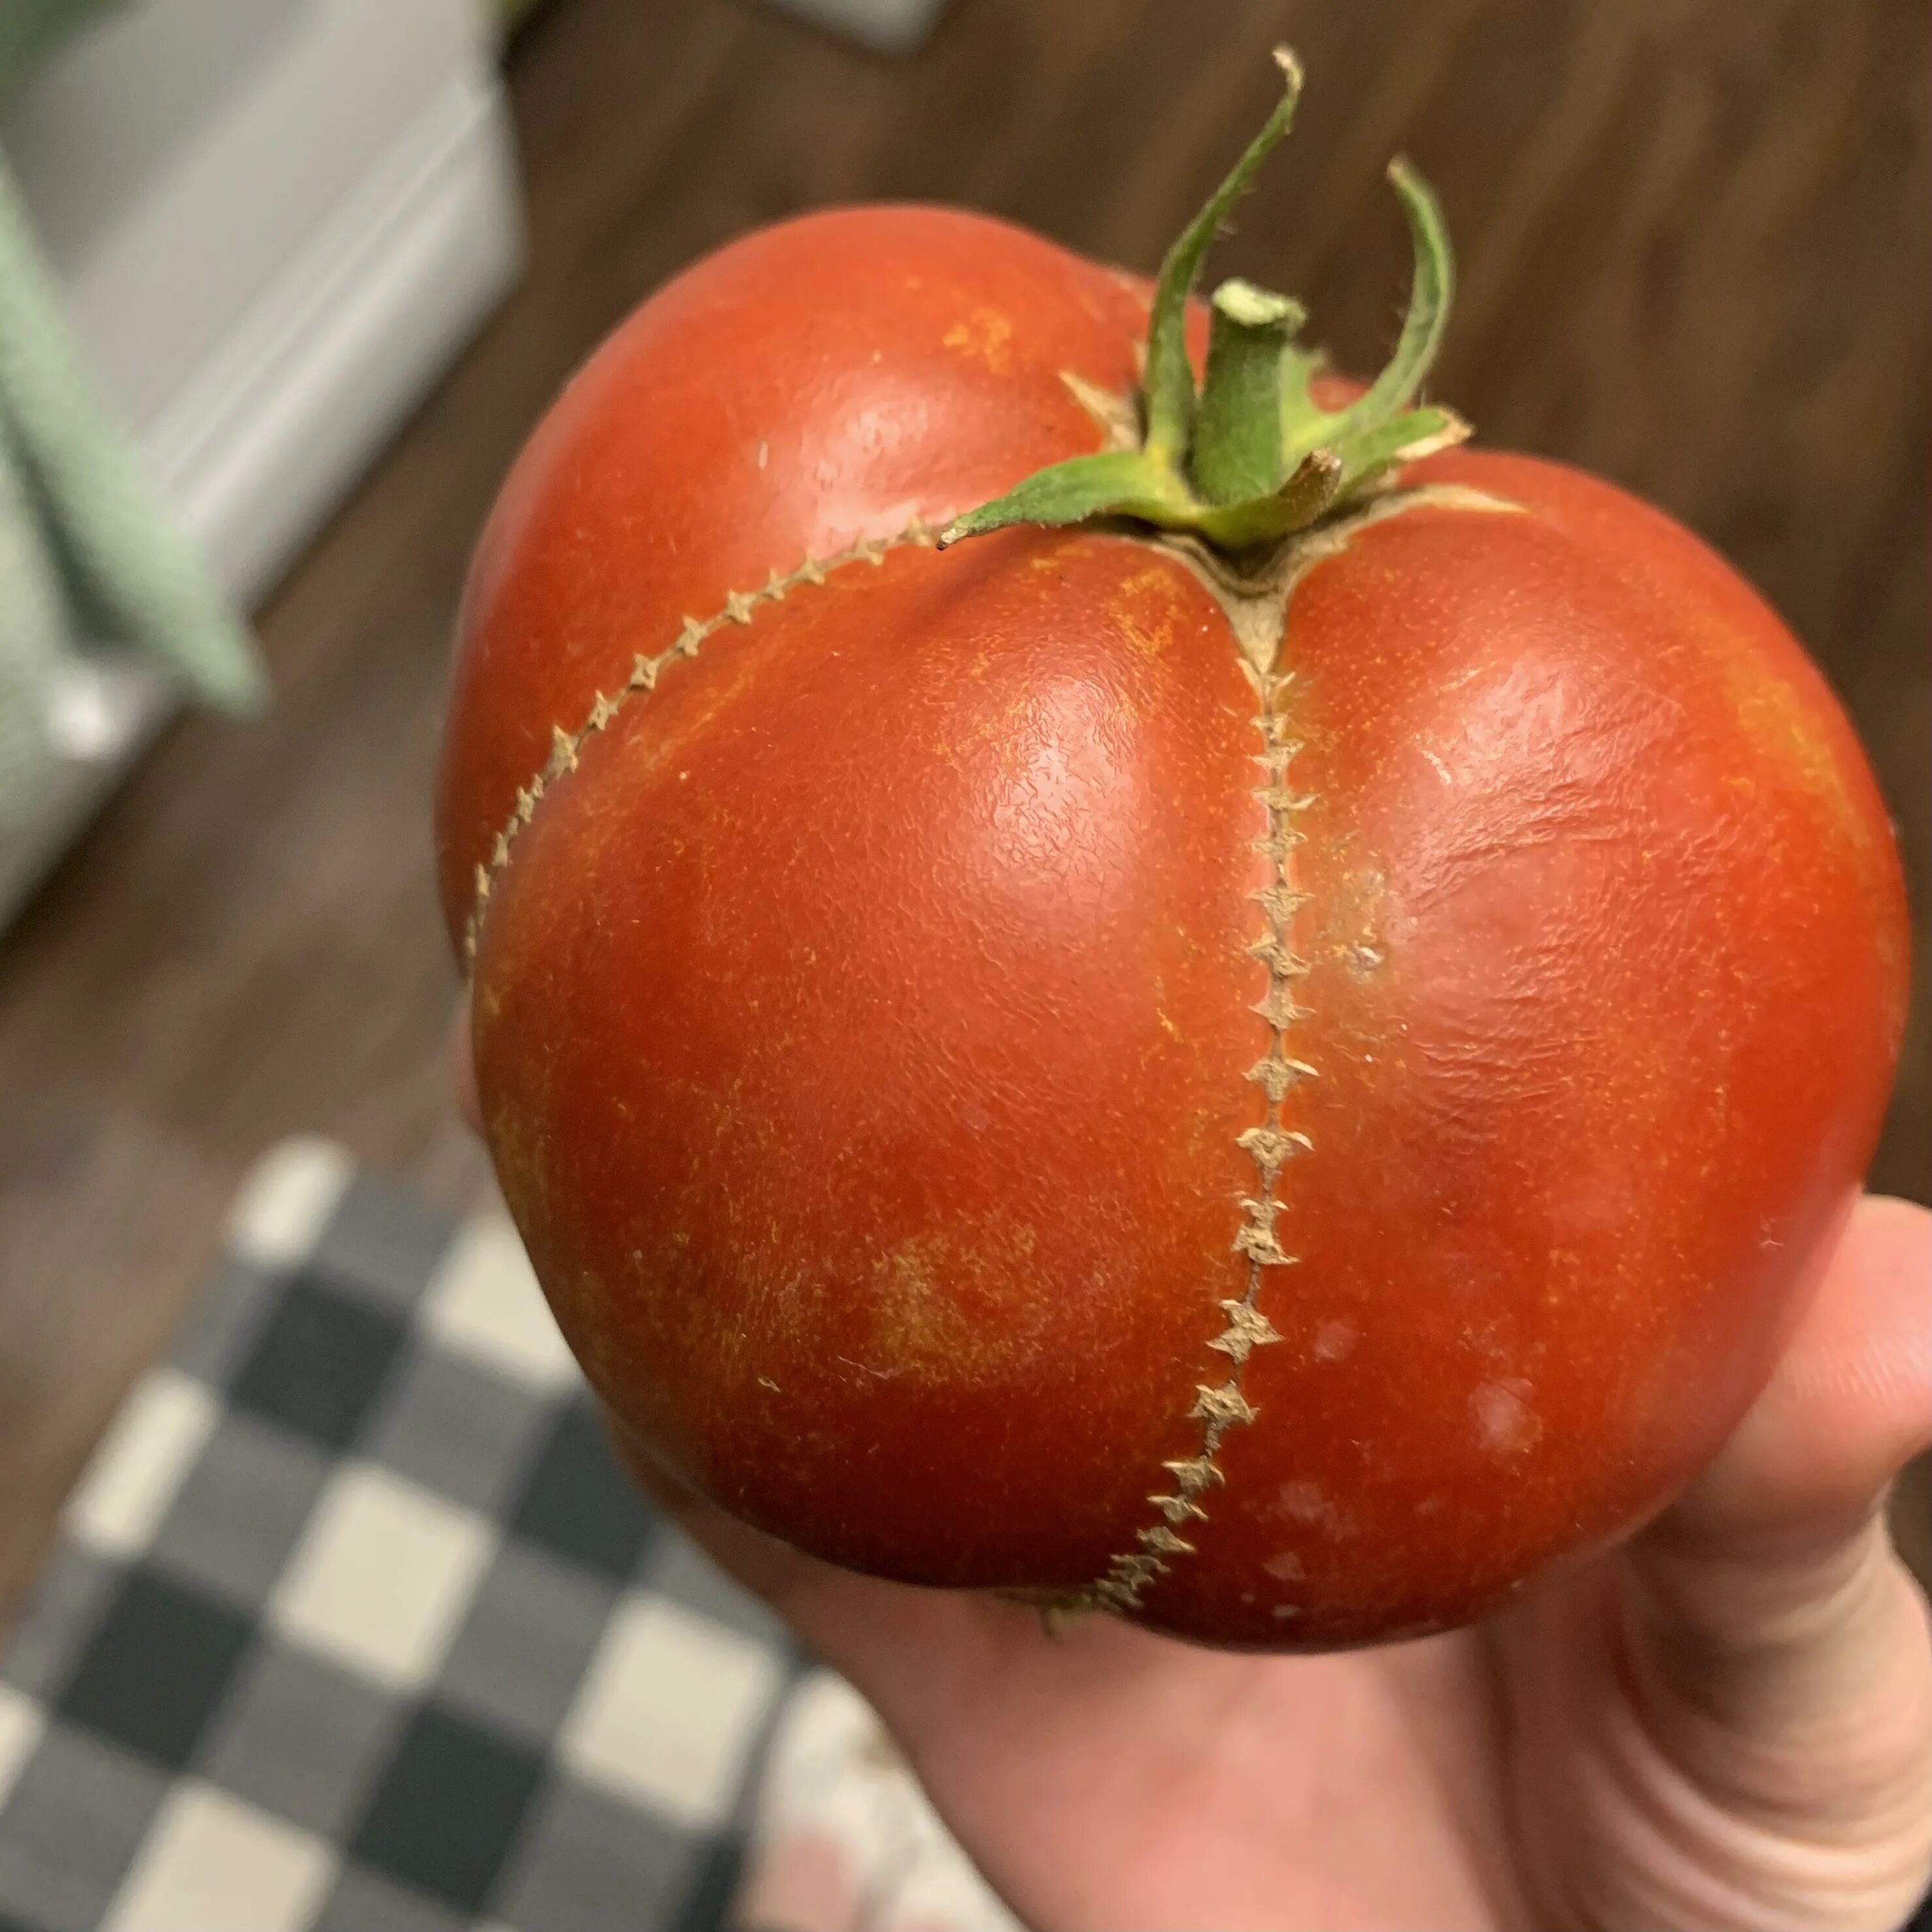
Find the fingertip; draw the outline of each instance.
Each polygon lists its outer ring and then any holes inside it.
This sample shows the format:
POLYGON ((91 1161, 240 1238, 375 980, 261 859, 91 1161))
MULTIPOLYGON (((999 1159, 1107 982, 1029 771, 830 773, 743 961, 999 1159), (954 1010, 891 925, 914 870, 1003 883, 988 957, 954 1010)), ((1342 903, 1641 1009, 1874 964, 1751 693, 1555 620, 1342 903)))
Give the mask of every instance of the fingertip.
POLYGON ((1766 1392, 1778 1424, 1827 1451, 1835 1448, 1868 1466, 1864 1486, 1875 1492, 1912 1456, 1932 1446, 1932 1214, 1914 1204, 1892 1197, 1870 1197, 1858 1204, 1828 1265, 1816 1298, 1766 1392))
POLYGON ((1852 1535, 1874 1515, 1897 1472, 1932 1441, 1932 1214, 1910 1202, 1873 1197, 1857 1204, 1820 1271, 1819 1286, 1808 1311, 1757 1400, 1718 1456, 1657 1526, 1668 1540, 1681 1535, 1742 1555, 1826 1544, 1852 1535))

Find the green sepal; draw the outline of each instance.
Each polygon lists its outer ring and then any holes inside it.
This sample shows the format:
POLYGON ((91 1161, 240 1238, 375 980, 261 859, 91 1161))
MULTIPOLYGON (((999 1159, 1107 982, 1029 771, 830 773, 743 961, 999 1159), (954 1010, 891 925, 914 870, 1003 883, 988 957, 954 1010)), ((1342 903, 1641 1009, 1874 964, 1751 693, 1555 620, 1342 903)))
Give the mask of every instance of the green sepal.
POLYGON ((1359 476, 1364 470, 1348 446, 1352 440, 1379 430, 1412 399, 1440 348, 1454 293, 1454 254, 1438 204, 1427 185, 1406 160, 1390 163, 1388 173, 1407 217, 1415 256, 1411 296, 1396 352, 1370 388, 1346 408, 1333 413, 1312 410, 1286 431, 1283 454, 1291 460, 1318 446, 1337 449, 1342 452, 1346 469, 1359 476))
POLYGON ((1034 473, 1006 495, 955 520, 937 538, 938 548, 1016 524, 1063 528, 1105 515, 1130 518, 1170 530, 1192 532, 1222 549, 1238 552, 1280 538, 1315 520, 1334 502, 1342 481, 1342 464, 1333 452, 1311 452, 1278 491, 1228 504, 1211 504, 1198 499, 1175 472, 1140 452, 1113 452, 1076 458, 1034 473))
POLYGON ((1178 462, 1185 454, 1190 439, 1195 409, 1194 379, 1186 340, 1186 305, 1209 249, 1226 218, 1248 189, 1263 161, 1289 128, 1301 88, 1300 64, 1286 48, 1277 47, 1273 56, 1284 77, 1284 94, 1264 124, 1206 204, 1170 249, 1160 269, 1150 310, 1142 387, 1146 423, 1145 446, 1149 452, 1178 462))
POLYGON ((1468 437, 1469 425, 1454 412, 1438 406, 1402 412, 1375 429, 1363 431, 1349 440, 1339 452, 1338 496, 1374 479, 1384 471, 1454 446, 1468 437))
POLYGON ((936 542, 941 550, 962 539, 1022 522, 1058 527, 1108 514, 1131 517, 1167 527, 1184 527, 1195 507, 1190 494, 1174 468, 1143 451, 1113 451, 1076 457, 1034 472, 1006 495, 960 517, 940 533, 936 542))
POLYGON ((1238 552, 1278 539, 1316 520, 1334 502, 1342 481, 1342 464, 1330 452, 1318 451, 1307 456, 1278 491, 1226 506, 1201 506, 1185 526, 1224 551, 1238 552))

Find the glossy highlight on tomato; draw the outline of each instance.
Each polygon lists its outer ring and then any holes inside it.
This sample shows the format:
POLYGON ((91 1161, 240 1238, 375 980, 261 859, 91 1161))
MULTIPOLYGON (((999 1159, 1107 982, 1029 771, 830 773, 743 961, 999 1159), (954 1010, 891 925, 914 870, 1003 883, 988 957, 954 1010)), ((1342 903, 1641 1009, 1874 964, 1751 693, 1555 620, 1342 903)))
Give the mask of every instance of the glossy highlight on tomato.
MULTIPOLYGON (((1906 926, 1892 836, 1858 745, 1820 675, 1761 600, 1694 536, 1617 489, 1557 464, 1462 446, 1433 411, 1380 470, 1256 548, 1217 547, 1198 443, 1173 458, 1178 496, 934 544, 946 526, 1069 458, 1155 448, 1136 351, 1150 323, 1148 286, 1000 222, 946 208, 890 207, 813 214, 749 236, 695 265, 641 305, 557 399, 506 484, 470 574, 437 793, 444 911, 471 968, 478 1089, 500 1182, 560 1323, 598 1393, 650 1456, 724 1508, 806 1551, 880 1576, 1097 1608, 1200 1641, 1290 1648, 1377 1641, 1478 1618, 1548 1565, 1621 1535, 1668 1499, 1736 1425, 1787 1337, 1873 1150, 1904 1019, 1906 926)), ((1362 395, 1302 372, 1296 394, 1331 424, 1362 395)), ((1345 472, 1294 454, 1253 502, 1345 472)))

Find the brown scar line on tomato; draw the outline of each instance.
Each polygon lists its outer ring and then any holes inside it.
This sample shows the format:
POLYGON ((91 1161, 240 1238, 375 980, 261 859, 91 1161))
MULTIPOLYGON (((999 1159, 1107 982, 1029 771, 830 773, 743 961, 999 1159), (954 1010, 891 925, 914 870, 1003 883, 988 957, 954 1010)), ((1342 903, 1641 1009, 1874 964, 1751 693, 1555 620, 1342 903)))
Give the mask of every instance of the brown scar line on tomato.
POLYGON ((614 696, 598 692, 582 724, 574 733, 554 724, 550 754, 544 767, 517 792, 512 811, 495 836, 489 860, 476 867, 472 907, 464 926, 464 956, 466 966, 473 964, 491 887, 509 862, 519 832, 531 822, 537 805, 549 788, 577 766, 579 755, 589 740, 608 727, 634 696, 653 692, 665 670, 677 659, 694 658, 705 640, 726 624, 750 625, 758 606, 778 602, 804 585, 823 586, 830 574, 861 562, 880 566, 890 551, 904 547, 932 548, 934 526, 916 514, 892 535, 884 538, 861 539, 824 558, 806 557, 790 572, 781 575, 774 568, 763 585, 753 590, 728 592, 718 612, 706 620, 686 616, 676 639, 657 656, 636 654, 627 681, 614 696))
POLYGON ((1061 1612, 1084 1606, 1130 1616, 1141 1609, 1148 1589, 1170 1569, 1168 1559, 1192 1554, 1196 1547, 1176 1533, 1178 1522, 1210 1519, 1200 1499, 1210 1483, 1223 1480, 1216 1460, 1229 1431, 1253 1424, 1258 1412, 1241 1390, 1244 1367, 1254 1351, 1284 1340, 1258 1305, 1267 1270, 1297 1264, 1276 1237, 1275 1224, 1288 1206, 1275 1192, 1282 1171, 1293 1156, 1313 1150, 1309 1136, 1284 1124, 1280 1110, 1287 1093, 1315 1070, 1285 1052, 1287 1030, 1306 1014, 1291 989, 1310 970, 1292 944, 1292 920, 1308 896, 1298 890, 1290 872, 1294 818, 1317 801, 1286 784, 1287 770, 1299 746, 1277 706, 1292 686, 1292 675, 1276 673, 1273 649, 1264 664, 1254 665, 1244 651, 1240 663, 1262 701, 1253 724, 1261 736, 1273 782, 1250 791, 1264 815, 1268 836, 1255 843, 1269 858, 1269 883, 1250 897, 1261 907, 1265 929, 1243 950, 1267 971, 1267 989, 1251 1008, 1269 1029, 1266 1053, 1244 1076, 1262 1088, 1264 1120, 1240 1132, 1236 1142, 1256 1168, 1257 1192, 1241 1202, 1244 1217, 1231 1247, 1246 1267, 1243 1292, 1220 1300, 1226 1325, 1204 1346, 1228 1358, 1228 1374, 1220 1383, 1198 1384, 1190 1417, 1203 1424, 1197 1456, 1163 1465, 1177 1478, 1173 1491, 1150 1493, 1146 1500, 1166 1520, 1135 1532, 1138 1549, 1112 1556, 1102 1576, 1058 1606, 1061 1612))
MULTIPOLYGON (((1520 514, 1520 506, 1461 485, 1425 485, 1389 492, 1352 515, 1288 542, 1263 577, 1241 583, 1193 538, 1162 536, 1138 538, 1178 557, 1214 595, 1231 621, 1244 670, 1262 701, 1255 722, 1264 746, 1255 758, 1270 781, 1252 793, 1265 813, 1266 833, 1252 844, 1270 861, 1269 882, 1250 896, 1262 909, 1267 928, 1244 950, 1268 969, 1268 987, 1250 1009, 1269 1027, 1268 1050, 1243 1076, 1262 1089, 1267 1118, 1237 1138, 1257 1167, 1261 1192, 1243 1204, 1247 1218, 1232 1244, 1249 1267, 1246 1292, 1224 1304, 1229 1324, 1205 1346, 1229 1357, 1232 1372, 1222 1384, 1201 1386, 1190 1415, 1204 1423, 1201 1454, 1166 1467, 1191 1472, 1172 1496, 1156 1492, 1147 1498, 1171 1522, 1208 1515, 1196 1499, 1209 1482, 1223 1479, 1215 1459, 1228 1431, 1253 1424, 1258 1412, 1240 1390, 1241 1370, 1253 1349, 1283 1339, 1256 1306, 1264 1270, 1297 1264, 1276 1237, 1274 1224, 1285 1206, 1274 1194, 1282 1166, 1314 1147, 1307 1134, 1282 1124, 1280 1106, 1295 1084, 1318 1076, 1316 1067, 1285 1051, 1288 1029, 1311 1015, 1294 997, 1293 985, 1311 970, 1292 945, 1292 922, 1310 896, 1294 884, 1289 860, 1305 836, 1292 821, 1318 800, 1287 784, 1290 766, 1302 748, 1279 704, 1293 685, 1294 673, 1276 669, 1293 590, 1316 564, 1343 553, 1360 532, 1394 517, 1426 508, 1520 514)), ((1129 1616, 1140 1607, 1148 1588, 1168 1569, 1165 1557, 1191 1553, 1192 1546, 1166 1529, 1136 1533, 1141 1550, 1114 1556, 1100 1579, 1057 1602, 1058 1613, 1100 1608, 1129 1616)))

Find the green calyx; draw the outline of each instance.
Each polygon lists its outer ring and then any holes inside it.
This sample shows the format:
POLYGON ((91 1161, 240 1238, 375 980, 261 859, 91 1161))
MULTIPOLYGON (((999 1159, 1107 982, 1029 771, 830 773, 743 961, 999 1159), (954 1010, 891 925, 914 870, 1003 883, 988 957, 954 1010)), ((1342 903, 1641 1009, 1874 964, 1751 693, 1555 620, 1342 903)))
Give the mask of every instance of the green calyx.
POLYGON ((1196 535, 1220 550, 1239 553, 1280 540, 1376 488, 1394 468, 1463 440, 1468 426, 1445 407, 1412 406, 1444 334, 1453 285, 1453 254, 1438 205, 1426 184, 1401 160, 1391 164, 1388 176, 1408 219, 1415 255, 1407 316, 1393 357, 1369 390, 1340 410, 1323 410, 1313 400, 1311 381, 1325 358, 1296 342, 1306 314, 1298 304, 1237 278, 1221 284, 1211 297, 1207 369, 1198 394, 1186 342, 1186 305, 1216 233, 1290 124, 1302 82, 1298 63, 1285 48, 1275 50, 1286 82, 1282 99, 1220 186, 1168 252, 1160 272, 1150 310, 1142 392, 1140 446, 1074 458, 1036 472, 1006 495, 958 518, 940 536, 940 547, 1017 523, 1064 526, 1100 517, 1122 517, 1196 535))

